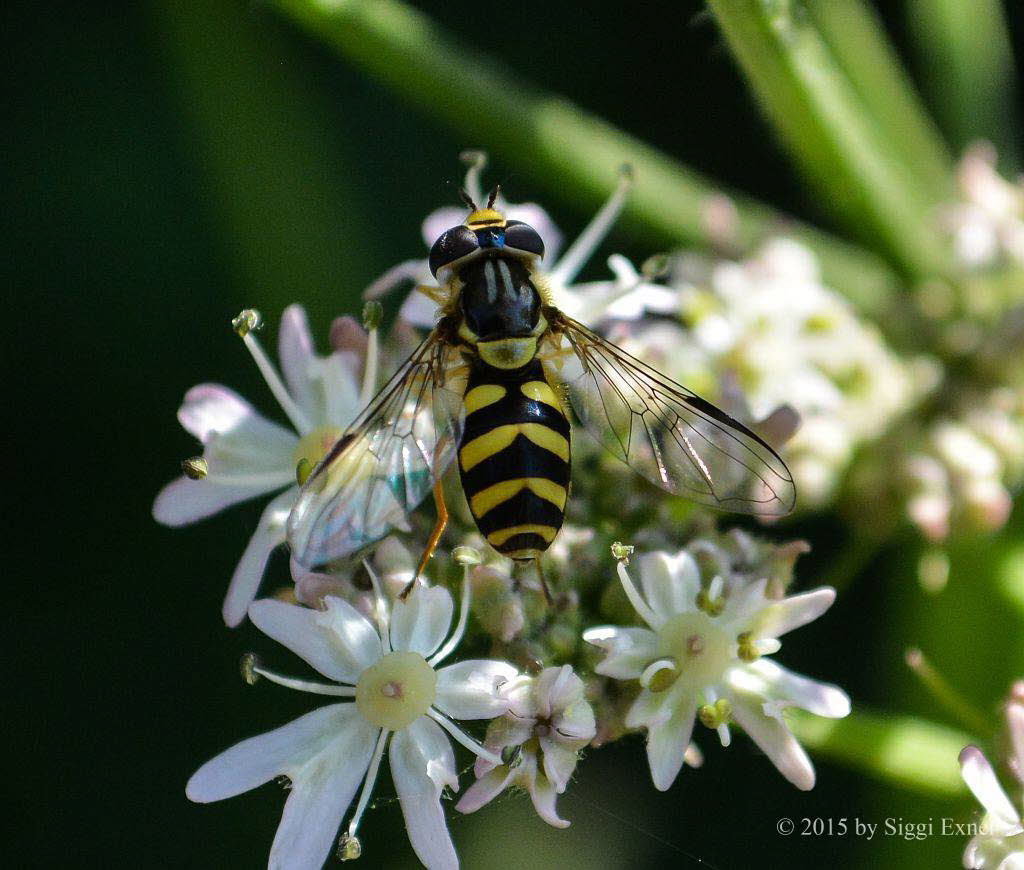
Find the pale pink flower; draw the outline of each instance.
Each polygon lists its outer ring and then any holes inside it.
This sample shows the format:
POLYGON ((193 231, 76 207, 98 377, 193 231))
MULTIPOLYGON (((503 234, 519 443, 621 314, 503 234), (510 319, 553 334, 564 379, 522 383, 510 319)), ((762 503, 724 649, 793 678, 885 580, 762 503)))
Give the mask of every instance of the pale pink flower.
POLYGON ((520 787, 528 792, 539 815, 553 827, 564 828, 570 824, 558 816, 555 804, 558 795, 564 793, 576 766, 579 751, 593 739, 596 733, 595 714, 584 696, 584 684, 569 665, 545 668, 537 677, 522 675, 506 684, 501 693, 509 700, 508 712, 490 724, 484 746, 507 761, 498 765, 485 758, 478 758, 474 770, 477 780, 465 793, 455 808, 466 813, 473 812, 488 803, 509 787, 520 787))

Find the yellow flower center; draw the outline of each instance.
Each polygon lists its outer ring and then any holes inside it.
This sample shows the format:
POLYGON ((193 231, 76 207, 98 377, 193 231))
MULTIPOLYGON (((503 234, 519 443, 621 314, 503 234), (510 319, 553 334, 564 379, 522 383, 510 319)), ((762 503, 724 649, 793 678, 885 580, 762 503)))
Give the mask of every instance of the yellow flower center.
POLYGON ((300 439, 293 454, 293 461, 296 468, 300 484, 304 482, 318 462, 326 455, 345 431, 340 427, 329 425, 324 425, 315 428, 300 439))
POLYGON ((407 726, 426 713, 435 699, 437 679, 436 673, 421 655, 407 651, 397 651, 386 655, 362 674, 356 686, 356 703, 363 716, 374 725, 391 730, 398 730, 407 726))
MULTIPOLYGON (((702 611, 677 614, 665 623, 659 631, 659 655, 673 659, 677 669, 675 680, 692 690, 697 690, 718 680, 732 661, 735 639, 713 619, 702 611)), ((663 690, 666 686, 658 686, 663 690)))
POLYGON ((314 467, 334 445, 344 432, 341 427, 330 425, 323 425, 315 428, 301 438, 294 452, 293 457, 296 464, 305 459, 314 467))

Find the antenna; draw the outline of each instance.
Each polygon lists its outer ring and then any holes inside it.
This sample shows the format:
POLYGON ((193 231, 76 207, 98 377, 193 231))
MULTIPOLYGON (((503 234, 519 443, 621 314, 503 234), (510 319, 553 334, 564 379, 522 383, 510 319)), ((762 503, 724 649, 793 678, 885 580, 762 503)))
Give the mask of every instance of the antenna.
POLYGON ((492 209, 497 198, 500 193, 501 187, 498 183, 492 190, 489 195, 487 204, 487 208, 492 209))
POLYGON ((465 188, 460 188, 460 196, 465 204, 468 206, 471 211, 477 211, 478 207, 468 193, 465 188))

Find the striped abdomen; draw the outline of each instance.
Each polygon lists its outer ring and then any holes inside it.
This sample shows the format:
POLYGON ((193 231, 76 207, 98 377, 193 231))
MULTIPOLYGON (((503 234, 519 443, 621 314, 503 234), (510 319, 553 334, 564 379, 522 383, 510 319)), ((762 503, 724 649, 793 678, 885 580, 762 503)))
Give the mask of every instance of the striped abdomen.
POLYGON ((499 370, 478 360, 474 362, 465 393, 466 422, 458 454, 463 487, 478 528, 490 544, 501 553, 515 559, 534 559, 547 549, 562 525, 570 480, 570 425, 545 377, 540 361, 536 359, 521 369, 512 372, 499 370))

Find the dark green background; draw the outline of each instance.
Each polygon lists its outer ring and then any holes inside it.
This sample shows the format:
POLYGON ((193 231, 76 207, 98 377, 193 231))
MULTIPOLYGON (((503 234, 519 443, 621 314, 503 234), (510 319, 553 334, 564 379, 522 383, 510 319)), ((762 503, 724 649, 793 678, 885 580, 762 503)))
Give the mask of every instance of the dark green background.
MULTIPOLYGON (((461 141, 335 58, 260 3, 170 1, 8 8, 4 58, 8 98, 2 215, 9 319, 5 373, 13 398, 8 461, 10 537, 5 627, 10 733, 5 778, 18 842, 6 851, 12 866, 258 866, 264 862, 284 796, 275 785, 219 805, 199 807, 184 800, 184 782, 198 764, 229 744, 309 709, 309 699, 264 686, 249 690, 237 676, 238 654, 255 647, 284 667, 292 661, 250 627, 228 632, 219 619, 220 600, 259 510, 252 504, 186 531, 163 529, 150 520, 151 499, 196 447, 173 418, 184 389, 203 380, 223 380, 271 413, 277 411, 227 322, 242 306, 260 307, 272 323, 287 302, 304 301, 321 336, 332 315, 357 310, 359 294, 388 265, 423 253, 418 225, 430 209, 452 201, 460 179, 459 150, 488 143, 461 141)), ((901 844, 777 836, 779 816, 925 820, 972 813, 971 803, 926 800, 821 761, 818 787, 808 795, 791 788, 742 737, 725 753, 700 734, 709 758, 703 771, 686 771, 667 796, 651 788, 639 737, 589 755, 560 807, 575 825, 560 833, 540 823, 520 796, 466 819, 452 812, 451 828, 466 867, 709 865, 715 867, 852 865, 956 866, 962 840, 901 844)), ((826 223, 823 210, 809 200, 759 117, 710 21, 695 2, 612 3, 455 4, 415 3, 530 82, 558 91, 697 168, 804 217, 826 223)), ((907 578, 914 547, 906 542, 882 552, 829 617, 800 632, 781 655, 787 665, 841 683, 858 702, 938 716, 931 702, 900 673, 900 652, 913 638, 886 630, 896 618, 912 625, 922 600, 907 578)), ((413 863, 385 773, 380 800, 363 827, 365 867, 413 863)), ((537 184, 526 164, 494 167, 512 200, 541 199, 570 237, 589 217, 568 192, 537 184)), ((797 576, 811 586, 844 540, 840 524, 826 517, 783 532, 808 536, 817 547, 797 576)), ((953 662, 947 667, 976 678, 969 691, 986 706, 1005 688, 1004 676, 953 662)), ((956 596, 933 613, 929 632, 955 631, 956 596)), ((618 234, 606 248, 642 257, 651 252, 644 239, 618 234)), ((1020 626, 981 621, 970 638, 1020 626)), ((900 43, 899 8, 883 10, 900 43)), ((1022 22, 1017 4, 1010 5, 1018 46, 1022 22)))

